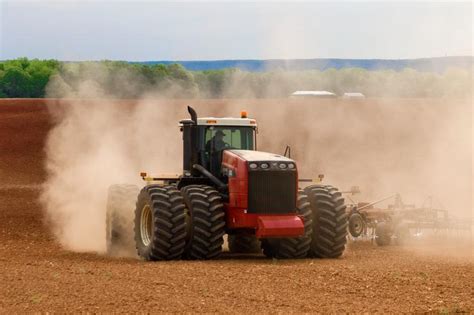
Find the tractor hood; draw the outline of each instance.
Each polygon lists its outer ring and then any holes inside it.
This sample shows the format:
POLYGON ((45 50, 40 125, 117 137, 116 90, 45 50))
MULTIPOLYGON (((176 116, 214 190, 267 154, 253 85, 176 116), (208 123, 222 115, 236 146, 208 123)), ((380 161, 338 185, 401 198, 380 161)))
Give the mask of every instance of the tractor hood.
POLYGON ((248 161, 249 162, 273 162, 271 161, 280 162, 294 162, 293 160, 286 157, 278 154, 259 151, 245 150, 228 150, 231 152, 235 154, 244 160, 248 161))

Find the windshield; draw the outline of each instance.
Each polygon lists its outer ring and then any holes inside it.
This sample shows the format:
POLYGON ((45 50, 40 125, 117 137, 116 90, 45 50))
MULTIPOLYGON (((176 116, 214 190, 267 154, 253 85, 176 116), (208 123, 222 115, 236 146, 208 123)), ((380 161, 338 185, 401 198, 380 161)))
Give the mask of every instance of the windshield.
POLYGON ((203 144, 204 150, 200 151, 200 157, 202 164, 208 168, 213 175, 220 176, 221 171, 222 153, 224 149, 232 149, 255 150, 255 128, 253 127, 216 126, 209 126, 202 129, 203 135, 203 144))
POLYGON ((222 126, 217 127, 211 126, 207 128, 206 127, 205 136, 206 152, 216 151, 220 151, 224 149, 231 149, 254 150, 254 127, 244 127, 222 126))

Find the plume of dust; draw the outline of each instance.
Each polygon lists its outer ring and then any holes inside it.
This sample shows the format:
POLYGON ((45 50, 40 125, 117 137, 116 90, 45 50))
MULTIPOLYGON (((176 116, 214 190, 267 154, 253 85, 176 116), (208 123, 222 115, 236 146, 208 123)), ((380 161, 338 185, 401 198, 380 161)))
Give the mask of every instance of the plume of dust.
MULTIPOLYGON (((142 185, 138 170, 146 170, 150 173, 157 173, 164 170, 177 173, 180 168, 181 140, 176 126, 177 122, 168 118, 176 111, 182 112, 182 108, 168 106, 162 102, 149 100, 146 95, 132 107, 127 101, 118 102, 111 100, 109 95, 105 95, 101 87, 96 82, 95 77, 105 75, 98 68, 94 73, 80 81, 73 90, 61 91, 68 99, 60 105, 50 105, 49 110, 56 123, 55 127, 50 131, 46 144, 48 177, 43 187, 41 199, 47 212, 47 219, 55 235, 63 247, 76 251, 86 251, 103 252, 105 248, 105 213, 108 187, 113 184, 122 183, 142 185)), ((53 80, 48 92, 57 94, 61 84, 53 80)))
MULTIPOLYGON (((449 211, 449 217, 471 222, 471 230, 445 232, 433 237, 433 231, 426 230, 420 239, 413 238, 402 247, 417 254, 439 258, 448 256, 474 260, 473 192, 472 127, 472 101, 468 99, 405 99, 327 100, 320 99, 304 100, 270 100, 248 111, 258 118, 260 131, 259 149, 282 153, 286 145, 292 146, 292 156, 298 163, 300 178, 316 178, 316 174, 325 174, 324 182, 348 191, 351 186, 359 186, 362 193, 354 196, 345 195, 347 203, 351 197, 355 202, 372 202, 397 193, 401 194, 405 203, 414 204, 418 207, 429 206, 426 201, 431 195, 435 201, 434 206, 449 211)), ((384 209, 393 199, 376 206, 384 209)))
MULTIPOLYGON (((371 201, 399 192, 406 202, 420 205, 428 195, 435 196, 453 216, 473 219, 472 194, 472 101, 464 99, 368 99, 360 101, 311 99, 307 100, 275 99, 254 100, 254 92, 242 90, 244 78, 237 75, 225 84, 231 95, 250 97, 246 99, 181 101, 158 99, 152 92, 133 102, 110 100, 115 95, 106 95, 93 75, 107 75, 96 70, 75 85, 64 90, 59 77, 50 84, 51 95, 61 94, 69 99, 64 106, 49 108, 58 123, 49 135, 47 149, 49 177, 44 187, 42 198, 56 236, 66 248, 81 251, 102 251, 105 247, 105 205, 108 186, 117 183, 140 183, 137 173, 141 170, 157 173, 164 171, 180 172, 182 141, 177 126, 178 120, 186 115, 185 105, 191 102, 201 116, 237 116, 240 109, 246 109, 259 123, 258 150, 282 154, 286 145, 291 145, 294 159, 298 162, 300 177, 315 178, 317 174, 325 174, 325 182, 345 190, 354 185, 359 185, 363 193, 357 197, 359 201, 371 201)), ((272 82, 265 91, 286 90, 285 80, 272 82)), ((322 83, 316 82, 307 89, 319 90, 322 83)))

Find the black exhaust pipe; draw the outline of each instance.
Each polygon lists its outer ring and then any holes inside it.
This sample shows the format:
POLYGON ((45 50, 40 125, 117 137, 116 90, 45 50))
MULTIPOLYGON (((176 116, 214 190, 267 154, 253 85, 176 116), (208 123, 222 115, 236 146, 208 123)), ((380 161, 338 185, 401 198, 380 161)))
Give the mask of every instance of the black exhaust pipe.
POLYGON ((197 124, 197 114, 196 112, 192 107, 188 106, 188 111, 194 124, 197 124))
POLYGON ((194 164, 193 167, 195 169, 208 178, 217 186, 219 191, 223 192, 227 190, 227 185, 221 181, 211 173, 202 166, 198 164, 194 164))

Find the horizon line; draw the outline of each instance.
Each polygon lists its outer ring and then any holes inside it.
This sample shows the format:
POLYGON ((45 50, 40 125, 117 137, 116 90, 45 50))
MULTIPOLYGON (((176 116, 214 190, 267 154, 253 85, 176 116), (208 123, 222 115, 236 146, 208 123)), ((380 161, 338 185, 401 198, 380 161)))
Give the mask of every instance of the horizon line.
POLYGON ((328 57, 306 58, 280 58, 258 59, 173 59, 137 60, 115 59, 95 59, 73 60, 64 60, 53 58, 32 58, 24 56, 17 57, 12 59, 4 59, 0 60, 0 62, 8 61, 13 60, 24 58, 30 59, 47 60, 55 60, 63 62, 90 62, 111 61, 135 63, 158 62, 208 62, 231 61, 298 61, 321 60, 369 60, 392 61, 404 61, 421 60, 432 59, 455 58, 474 58, 474 55, 454 55, 450 56, 423 57, 411 58, 400 58, 396 59, 392 58, 342 58, 334 57, 336 58, 328 57))

